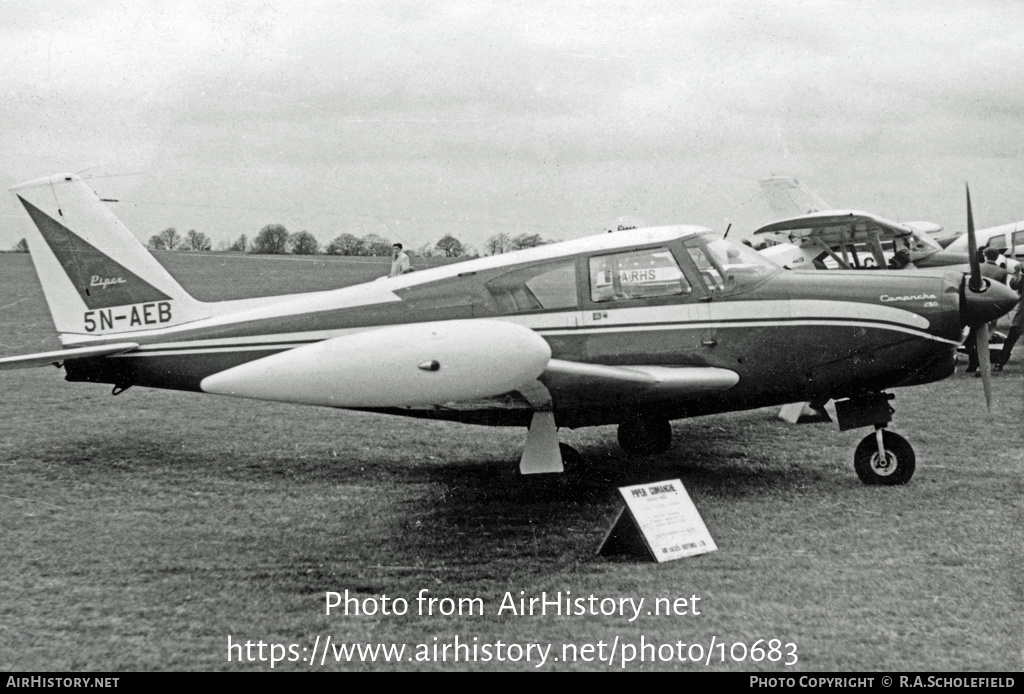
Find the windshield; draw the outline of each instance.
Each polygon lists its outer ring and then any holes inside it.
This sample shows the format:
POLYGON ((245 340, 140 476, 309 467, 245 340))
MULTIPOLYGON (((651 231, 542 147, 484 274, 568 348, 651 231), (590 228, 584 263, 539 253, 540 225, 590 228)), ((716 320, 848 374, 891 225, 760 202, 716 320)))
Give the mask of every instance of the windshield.
POLYGON ((933 239, 929 236, 915 231, 913 235, 905 240, 908 250, 919 253, 939 251, 943 248, 933 239))
POLYGON ((700 245, 688 246, 687 249, 701 273, 706 286, 711 292, 740 290, 756 285, 773 275, 782 271, 781 267, 748 246, 727 239, 710 236, 704 236, 700 245))

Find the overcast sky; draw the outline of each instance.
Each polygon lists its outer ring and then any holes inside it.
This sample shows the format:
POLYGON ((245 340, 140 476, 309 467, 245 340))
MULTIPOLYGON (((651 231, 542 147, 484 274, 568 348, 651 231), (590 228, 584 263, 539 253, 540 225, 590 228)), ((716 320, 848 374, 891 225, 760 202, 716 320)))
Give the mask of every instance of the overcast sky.
MULTIPOLYGON (((985 2, 679 2, 297 2, 65 1, 0 4, 0 48, 4 97, 0 104, 0 173, 7 186, 65 170, 83 173, 102 197, 120 199, 111 208, 143 240, 169 226, 206 232, 217 244, 272 222, 311 232, 324 244, 342 232, 381 234, 415 248, 448 232, 479 249, 488 236, 501 231, 567 239, 601 231, 622 215, 653 224, 686 223, 746 231, 772 219, 756 181, 774 173, 796 176, 834 206, 861 209, 899 220, 930 220, 955 230, 964 227, 963 184, 969 180, 979 228, 1024 218, 1024 2, 985 2)), ((0 248, 15 244, 28 220, 9 193, 0 205, 0 248)))

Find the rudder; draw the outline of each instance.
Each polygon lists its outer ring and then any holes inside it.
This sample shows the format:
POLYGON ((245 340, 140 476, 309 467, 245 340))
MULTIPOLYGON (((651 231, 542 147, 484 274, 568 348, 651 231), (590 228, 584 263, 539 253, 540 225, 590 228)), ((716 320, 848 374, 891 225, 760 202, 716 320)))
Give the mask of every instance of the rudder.
POLYGON ((798 215, 804 215, 829 209, 832 207, 799 181, 788 177, 773 177, 759 181, 760 186, 773 213, 782 218, 798 215))
POLYGON ((11 188, 34 223, 26 237, 31 255, 57 330, 65 341, 80 341, 82 337, 96 337, 169 327, 207 317, 211 313, 183 289, 79 177, 72 174, 60 174, 11 188))

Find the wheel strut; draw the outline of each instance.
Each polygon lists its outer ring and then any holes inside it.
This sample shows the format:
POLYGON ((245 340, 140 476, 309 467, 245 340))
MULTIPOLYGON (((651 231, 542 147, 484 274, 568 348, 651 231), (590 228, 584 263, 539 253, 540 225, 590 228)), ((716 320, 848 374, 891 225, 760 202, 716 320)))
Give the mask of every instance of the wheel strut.
POLYGON ((885 429, 885 425, 875 424, 875 436, 878 453, 880 460, 885 460, 885 447, 883 437, 883 430, 885 429))

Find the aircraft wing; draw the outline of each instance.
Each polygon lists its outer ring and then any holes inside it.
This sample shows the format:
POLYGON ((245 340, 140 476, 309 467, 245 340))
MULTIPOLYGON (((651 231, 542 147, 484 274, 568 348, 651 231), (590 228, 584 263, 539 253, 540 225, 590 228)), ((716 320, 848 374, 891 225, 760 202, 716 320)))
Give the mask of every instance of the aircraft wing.
POLYGON ((817 238, 830 247, 852 242, 867 241, 877 233, 880 241, 913 236, 915 229, 910 225, 885 219, 867 212, 852 210, 827 210, 772 222, 757 229, 753 234, 787 234, 791 240, 817 238))
POLYGON ((575 396, 591 404, 596 401, 615 402, 644 400, 655 401, 667 398, 682 398, 721 391, 733 387, 739 380, 738 374, 731 370, 713 367, 693 366, 613 366, 552 359, 539 379, 553 394, 557 393, 559 402, 565 404, 566 398, 571 399, 575 396))
POLYGON ((49 364, 58 365, 71 359, 106 356, 127 352, 137 348, 140 344, 131 342, 125 342, 98 346, 77 348, 0 358, 0 370, 9 370, 44 366, 49 364))

